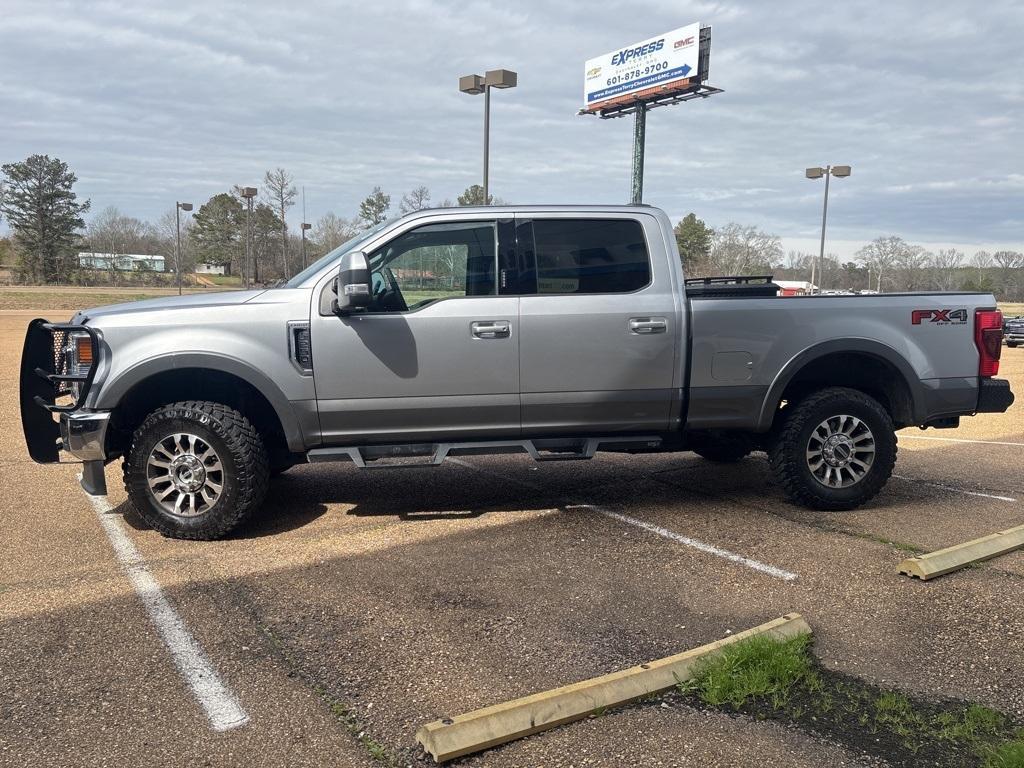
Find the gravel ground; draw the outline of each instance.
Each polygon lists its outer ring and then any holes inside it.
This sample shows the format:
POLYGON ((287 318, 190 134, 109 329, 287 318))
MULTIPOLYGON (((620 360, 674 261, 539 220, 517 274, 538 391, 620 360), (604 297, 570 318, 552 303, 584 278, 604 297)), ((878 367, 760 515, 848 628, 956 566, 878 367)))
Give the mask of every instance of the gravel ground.
MULTIPOLYGON (((794 610, 802 612, 815 630, 815 652, 827 667, 930 697, 960 697, 997 707, 1024 722, 1024 611, 1016 597, 1024 583, 1024 555, 1018 553, 929 583, 912 582, 894 572, 907 547, 937 548, 1024 522, 1024 396, 1007 415, 970 418, 957 430, 901 433, 898 478, 867 508, 846 514, 817 513, 790 506, 771 483, 763 456, 729 466, 711 465, 691 455, 601 456, 589 462, 533 464, 521 457, 477 457, 435 469, 364 473, 346 465, 299 465, 273 483, 265 512, 235 539, 213 543, 171 541, 143 528, 126 505, 117 465, 108 466, 109 502, 170 600, 250 715, 248 725, 222 733, 212 733, 118 564, 93 509, 74 481, 75 467, 36 467, 24 454, 16 398, 17 361, 28 313, 2 312, 0 318, 0 443, 0 509, 6 546, 0 576, 0 765, 50 765, 72 761, 82 765, 373 764, 362 734, 402 765, 425 762, 412 737, 417 727, 430 720, 597 675, 694 647, 794 610), (579 505, 592 504, 797 574, 787 582, 579 505), (1016 443, 1005 445, 915 439, 921 436, 1016 443)), ((692 709, 671 695, 548 732, 460 761, 479 766, 803 766, 871 764, 842 748, 777 725, 692 709)), ((1003 374, 1024 394, 1024 349, 1004 350, 1003 374)))

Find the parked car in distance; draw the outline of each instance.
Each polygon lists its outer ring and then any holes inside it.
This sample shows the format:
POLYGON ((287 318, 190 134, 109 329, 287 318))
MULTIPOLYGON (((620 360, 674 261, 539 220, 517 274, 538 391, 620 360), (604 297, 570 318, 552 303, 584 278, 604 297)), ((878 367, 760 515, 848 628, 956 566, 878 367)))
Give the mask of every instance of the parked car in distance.
POLYGON ((127 495, 144 520, 166 536, 209 540, 231 532, 261 505, 271 476, 299 462, 349 461, 360 467, 413 461, 436 466, 452 455, 524 451, 537 460, 589 459, 599 450, 629 453, 690 450, 713 462, 737 461, 755 449, 767 451, 774 478, 794 502, 822 510, 850 510, 877 495, 894 469, 898 428, 954 428, 962 415, 1005 411, 1014 400, 1008 382, 997 378, 1004 325, 992 294, 967 292, 779 297, 769 277, 685 280, 671 221, 665 213, 649 206, 504 206, 417 211, 359 234, 277 288, 168 298, 83 310, 66 323, 33 320, 26 333, 21 372, 21 424, 34 460, 55 463, 63 451, 83 462, 83 487, 92 494, 106 493, 104 465, 121 457, 127 495))
POLYGON ((1014 348, 1024 343, 1024 316, 1009 318, 1004 321, 1004 338, 1008 347, 1014 348))

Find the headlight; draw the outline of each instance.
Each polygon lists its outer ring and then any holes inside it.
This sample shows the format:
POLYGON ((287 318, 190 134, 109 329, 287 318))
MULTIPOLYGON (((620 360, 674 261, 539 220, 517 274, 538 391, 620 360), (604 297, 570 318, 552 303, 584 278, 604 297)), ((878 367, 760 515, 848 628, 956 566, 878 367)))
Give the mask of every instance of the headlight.
MULTIPOLYGON (((80 331, 73 331, 68 334, 64 351, 68 375, 87 376, 94 363, 92 339, 88 333, 80 331)), ((70 389, 75 400, 79 401, 82 386, 81 382, 72 382, 70 389)))
POLYGON ((69 374, 86 376, 94 363, 93 354, 92 339, 88 333, 80 331, 68 333, 67 343, 65 351, 69 374))

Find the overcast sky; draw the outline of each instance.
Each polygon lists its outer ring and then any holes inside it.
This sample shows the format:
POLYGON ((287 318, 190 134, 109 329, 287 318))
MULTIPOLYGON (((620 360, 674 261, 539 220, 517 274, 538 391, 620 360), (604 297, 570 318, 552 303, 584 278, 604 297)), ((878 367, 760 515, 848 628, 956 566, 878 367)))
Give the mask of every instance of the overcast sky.
POLYGON ((308 221, 330 210, 347 217, 375 184, 391 194, 395 209, 402 192, 423 184, 437 203, 480 179, 482 99, 457 92, 458 75, 502 67, 519 71, 519 88, 494 93, 492 103, 492 192, 512 202, 626 202, 629 195, 632 120, 578 117, 585 59, 697 20, 714 28, 709 82, 726 92, 706 100, 656 110, 649 115, 645 199, 677 218, 692 210, 713 226, 736 220, 781 235, 786 247, 816 250, 823 182, 803 178, 806 165, 851 164, 853 176, 834 180, 830 200, 829 249, 845 256, 871 238, 892 233, 931 247, 954 243, 970 252, 980 247, 1024 249, 1024 8, 1020 0, 988 0, 984 3, 898 1, 745 3, 553 1, 508 2, 291 2, 194 0, 117 2, 0 0, 0 162, 11 162, 39 152, 68 161, 96 212, 111 204, 128 214, 154 220, 178 199, 199 203, 234 184, 256 184, 268 167, 283 166, 306 188, 308 221))

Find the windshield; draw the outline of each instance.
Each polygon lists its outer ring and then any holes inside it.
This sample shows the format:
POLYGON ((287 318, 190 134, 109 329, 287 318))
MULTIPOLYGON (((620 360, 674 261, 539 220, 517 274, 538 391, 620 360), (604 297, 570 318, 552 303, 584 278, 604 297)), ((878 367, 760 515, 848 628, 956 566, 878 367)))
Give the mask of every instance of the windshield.
POLYGON ((343 254, 357 249, 359 245, 380 231, 394 222, 397 218, 392 218, 363 231, 340 245, 279 286, 287 288, 298 288, 308 279, 324 269, 329 263, 338 259, 343 254))

